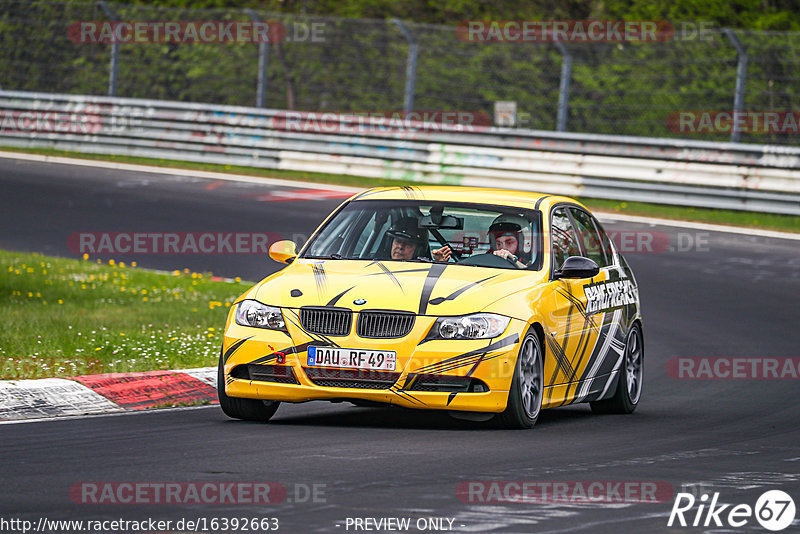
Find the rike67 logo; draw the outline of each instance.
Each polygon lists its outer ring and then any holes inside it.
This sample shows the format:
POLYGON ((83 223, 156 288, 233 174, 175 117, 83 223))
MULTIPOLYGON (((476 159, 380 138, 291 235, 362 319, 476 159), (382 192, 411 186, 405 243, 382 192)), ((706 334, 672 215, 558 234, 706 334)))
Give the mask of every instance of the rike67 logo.
POLYGON ((719 492, 715 492, 709 502, 709 494, 702 494, 698 500, 690 493, 677 493, 667 526, 696 527, 727 527, 740 528, 752 523, 753 518, 765 529, 776 532, 784 530, 792 524, 795 518, 796 509, 794 501, 790 495, 780 490, 768 490, 757 499, 754 508, 747 504, 719 503, 719 492), (692 509, 698 504, 696 512, 692 509))

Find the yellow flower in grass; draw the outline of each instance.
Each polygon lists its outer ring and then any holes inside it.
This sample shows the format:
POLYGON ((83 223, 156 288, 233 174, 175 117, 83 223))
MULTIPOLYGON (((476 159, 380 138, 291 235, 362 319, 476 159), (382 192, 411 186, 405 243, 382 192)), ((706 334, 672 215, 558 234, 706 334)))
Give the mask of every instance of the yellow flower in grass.
POLYGON ((62 299, 58 299, 58 304, 63 304, 63 300, 62 299))
POLYGON ((131 263, 131 267, 135 268, 136 266, 137 268, 137 262, 133 261, 131 263))
POLYGON ((142 298, 143 302, 147 302, 148 301, 148 297, 144 297, 142 298))
POLYGON ((82 256, 83 261, 84 260, 88 260, 89 258, 89 257, 88 253, 84 253, 82 256))
POLYGON ((180 271, 176 270, 174 270, 173 273, 173 275, 178 276, 180 275, 180 271))
POLYGON ((108 264, 111 266, 115 266, 115 261, 113 259, 109 259, 108 264))

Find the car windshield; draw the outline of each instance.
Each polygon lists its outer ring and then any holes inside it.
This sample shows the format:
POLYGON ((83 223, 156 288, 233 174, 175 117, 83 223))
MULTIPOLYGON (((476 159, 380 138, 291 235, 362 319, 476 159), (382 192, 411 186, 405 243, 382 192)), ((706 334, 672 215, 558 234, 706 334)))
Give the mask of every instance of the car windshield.
POLYGON ((349 203, 336 213, 314 237, 301 254, 302 258, 364 260, 383 260, 429 262, 447 262, 483 267, 539 270, 542 260, 541 213, 537 210, 477 204, 413 201, 362 200, 349 203), (450 249, 449 259, 442 259, 446 247, 450 249))

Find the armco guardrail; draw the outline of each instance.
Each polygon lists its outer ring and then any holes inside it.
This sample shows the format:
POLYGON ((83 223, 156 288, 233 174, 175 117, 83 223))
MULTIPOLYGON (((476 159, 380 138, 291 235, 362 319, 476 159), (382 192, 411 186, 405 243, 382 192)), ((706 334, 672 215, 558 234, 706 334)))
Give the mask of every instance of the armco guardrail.
POLYGON ((325 127, 298 126, 303 115, 285 111, 148 100, 22 92, 0 91, 0 146, 49 148, 94 153, 149 157, 279 169, 324 172, 435 183, 503 187, 589 197, 800 215, 800 149, 790 147, 580 134, 452 125, 411 123, 415 128, 400 129, 385 120, 343 115, 328 120, 325 127))

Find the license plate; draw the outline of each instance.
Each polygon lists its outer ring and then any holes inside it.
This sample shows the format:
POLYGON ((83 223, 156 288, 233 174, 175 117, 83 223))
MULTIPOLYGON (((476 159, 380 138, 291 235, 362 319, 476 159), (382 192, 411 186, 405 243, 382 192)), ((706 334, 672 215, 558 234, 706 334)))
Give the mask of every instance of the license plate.
POLYGON ((396 351, 384 351, 311 346, 308 349, 308 366, 323 366, 358 369, 392 371, 396 370, 396 351))

